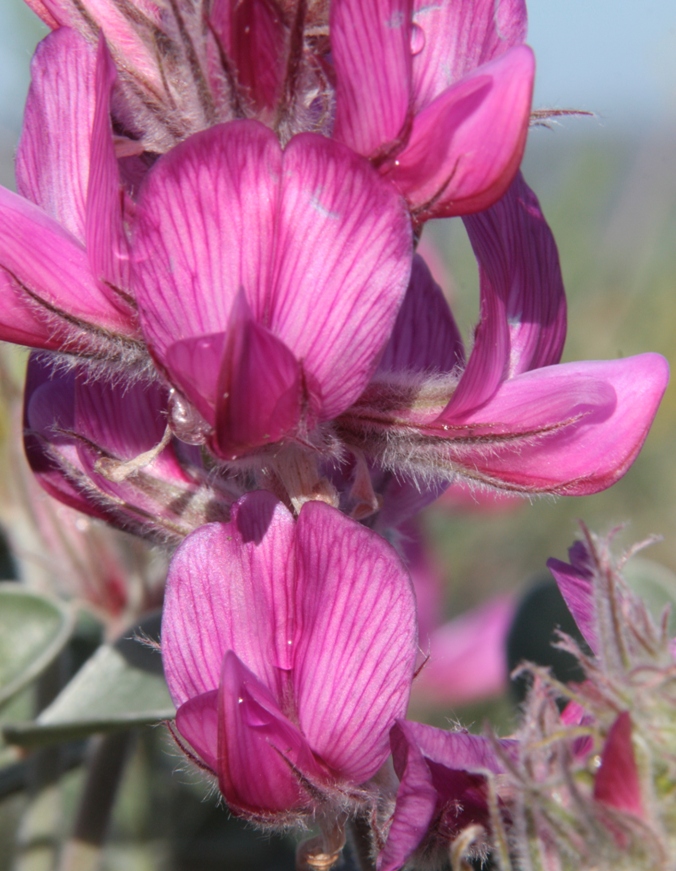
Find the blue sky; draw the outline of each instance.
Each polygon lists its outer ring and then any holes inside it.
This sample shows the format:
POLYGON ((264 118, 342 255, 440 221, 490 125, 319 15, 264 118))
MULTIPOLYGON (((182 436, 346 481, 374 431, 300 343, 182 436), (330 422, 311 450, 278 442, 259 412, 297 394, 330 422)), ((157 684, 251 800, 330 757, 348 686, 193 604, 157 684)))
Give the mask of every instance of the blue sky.
MULTIPOLYGON (((632 127, 642 128, 665 123, 676 124, 676 0, 644 0, 640 5, 634 0, 530 0, 530 42, 536 51, 538 66, 535 107, 571 107, 592 110, 598 113, 604 126, 610 130, 632 127)), ((30 25, 33 17, 20 0, 0 0, 0 126, 16 131, 20 124, 22 106, 28 81, 28 66, 33 45, 40 33, 39 27, 30 25)))

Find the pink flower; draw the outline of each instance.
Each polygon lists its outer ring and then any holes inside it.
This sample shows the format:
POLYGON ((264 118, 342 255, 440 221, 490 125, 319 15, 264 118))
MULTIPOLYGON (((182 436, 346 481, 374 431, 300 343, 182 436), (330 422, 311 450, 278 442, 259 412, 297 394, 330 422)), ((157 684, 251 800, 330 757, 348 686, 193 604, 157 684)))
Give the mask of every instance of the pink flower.
POLYGON ((412 236, 403 203, 365 161, 339 144, 311 133, 294 137, 283 152, 273 132, 255 121, 241 121, 212 128, 190 138, 157 162, 141 193, 132 247, 132 291, 138 303, 142 329, 155 361, 204 419, 210 432, 209 446, 220 458, 229 459, 288 437, 312 441, 317 426, 336 417, 355 401, 370 379, 391 330, 409 278, 412 236))
POLYGON ((492 208, 465 219, 481 271, 481 315, 471 354, 466 363, 459 333, 444 298, 420 258, 415 260, 410 286, 376 376, 357 402, 338 420, 343 440, 386 468, 421 476, 423 480, 435 473, 519 492, 548 492, 582 495, 608 488, 629 469, 644 440, 668 381, 668 366, 663 357, 651 353, 621 360, 559 364, 565 333, 565 300, 556 248, 537 201, 521 178, 516 179, 506 196, 492 208))
POLYGON ((523 44, 526 24, 525 7, 521 2, 500 3, 444 0, 434 5, 418 0, 333 0, 331 7, 331 44, 336 76, 336 117, 333 136, 372 160, 406 198, 416 221, 463 214, 487 208, 506 191, 518 168, 524 150, 529 121, 534 69, 533 52, 523 44))
POLYGON ((416 650, 415 603, 409 579, 394 551, 379 537, 319 501, 304 504, 297 521, 271 494, 256 491, 237 503, 230 524, 211 524, 192 534, 177 551, 169 571, 162 630, 162 650, 166 678, 177 709, 176 729, 204 766, 216 774, 225 799, 235 812, 273 819, 318 807, 319 796, 349 795, 373 776, 388 756, 388 729, 406 710, 416 650))

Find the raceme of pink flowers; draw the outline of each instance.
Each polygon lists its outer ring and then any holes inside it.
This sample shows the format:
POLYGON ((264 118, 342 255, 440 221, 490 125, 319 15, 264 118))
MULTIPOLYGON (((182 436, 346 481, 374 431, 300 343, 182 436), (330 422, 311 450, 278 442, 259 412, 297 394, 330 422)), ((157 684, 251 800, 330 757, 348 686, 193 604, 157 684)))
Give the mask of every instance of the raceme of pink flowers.
MULTIPOLYGON (((268 823, 315 819, 323 833, 356 812, 375 821, 380 871, 394 871, 420 853, 447 855, 450 842, 467 826, 492 827, 490 790, 514 759, 513 744, 428 727, 405 720, 417 654, 416 599, 404 562, 406 522, 452 482, 514 493, 594 494, 625 474, 643 444, 668 381, 667 361, 652 352, 614 361, 561 362, 566 333, 566 302, 557 248, 537 198, 519 171, 530 122, 534 69, 523 2, 483 0, 214 0, 203 20, 199 3, 27 0, 53 31, 37 49, 16 168, 18 194, 0 188, 0 339, 31 347, 24 404, 25 447, 34 476, 50 495, 83 513, 176 549, 167 579, 161 645, 167 683, 177 708, 174 736, 188 756, 214 776, 231 810, 268 823), (467 350, 446 298, 416 248, 428 219, 462 216, 476 259, 480 286, 479 322, 467 350)), ((512 610, 509 599, 484 610, 485 656, 461 650, 458 627, 426 617, 433 661, 420 687, 432 693, 450 664, 467 672, 453 687, 465 699, 496 690, 506 679, 499 644, 512 610)), ((621 712, 608 732, 593 801, 609 806, 614 771, 632 773, 631 723, 621 712)), ((590 616, 589 578, 575 566, 558 570, 564 594, 593 650, 600 630, 590 616)), ((641 811, 635 777, 619 811, 641 811)))

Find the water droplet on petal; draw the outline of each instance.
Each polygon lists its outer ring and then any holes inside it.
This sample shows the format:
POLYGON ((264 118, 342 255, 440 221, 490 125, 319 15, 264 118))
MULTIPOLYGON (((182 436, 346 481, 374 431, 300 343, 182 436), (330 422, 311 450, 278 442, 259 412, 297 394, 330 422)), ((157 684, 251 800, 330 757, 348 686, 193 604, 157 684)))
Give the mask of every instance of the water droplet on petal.
POLYGON ((425 46, 425 35, 423 29, 418 25, 414 23, 412 26, 411 35, 411 51, 413 55, 419 54, 425 46))

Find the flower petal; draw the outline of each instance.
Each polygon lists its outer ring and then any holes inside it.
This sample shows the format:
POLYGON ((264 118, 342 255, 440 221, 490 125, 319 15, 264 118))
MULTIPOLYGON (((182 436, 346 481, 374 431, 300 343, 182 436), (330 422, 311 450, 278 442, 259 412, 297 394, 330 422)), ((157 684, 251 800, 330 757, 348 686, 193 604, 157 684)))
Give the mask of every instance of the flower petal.
POLYGON ((422 842, 428 831, 437 806, 437 791, 432 782, 432 775, 423 755, 415 741, 410 739, 408 732, 409 723, 399 720, 392 728, 390 737, 393 755, 400 782, 397 794, 395 809, 385 846, 378 857, 378 871, 397 871, 404 866, 410 857, 422 842))
POLYGON ((409 112, 412 60, 410 47, 412 20, 412 0, 372 0, 366 3, 361 0, 333 0, 330 13, 331 48, 336 78, 336 114, 333 136, 364 156, 372 157, 384 154, 405 137, 409 112))
POLYGON ((413 694, 421 701, 438 705, 456 706, 498 695, 506 690, 508 682, 508 668, 506 654, 506 636, 514 615, 515 605, 512 596, 497 596, 436 629, 431 636, 429 646, 429 660, 414 683, 413 694))
POLYGON ((400 309, 391 335, 379 364, 378 372, 395 372, 399 371, 437 373, 448 373, 464 363, 464 353, 462 340, 450 308, 439 286, 435 283, 425 262, 419 255, 415 255, 409 286, 400 309))
POLYGON ((165 674, 172 697, 178 706, 194 696, 216 689, 219 685, 223 658, 227 650, 233 650, 246 666, 271 690, 281 692, 281 671, 291 667, 289 641, 295 639, 290 586, 295 569, 293 550, 294 523, 291 514, 269 493, 258 491, 245 496, 233 509, 231 522, 227 524, 208 524, 187 537, 172 559, 168 575, 162 626, 162 649, 165 674))
POLYGON ((558 363, 562 354, 566 331, 566 300, 556 244, 535 196, 519 174, 505 195, 491 208, 475 215, 466 216, 464 221, 480 267, 481 280, 489 286, 491 293, 498 294, 504 301, 510 336, 510 353, 506 377, 510 378, 529 370, 558 363))
POLYGON ((127 336, 134 335, 134 328, 129 319, 112 305, 93 279, 85 251, 75 238, 35 205, 0 187, 0 266, 7 270, 23 288, 25 294, 57 316, 81 321, 88 325, 127 336))
POLYGON ((452 86, 416 115, 408 144, 383 170, 405 197, 414 213, 419 213, 422 219, 460 215, 484 209, 491 205, 505 192, 516 174, 524 151, 530 115, 534 70, 533 53, 527 46, 518 46, 494 61, 479 68, 452 86))
POLYGON ((175 721, 177 730, 188 743, 200 758, 215 774, 218 770, 218 690, 213 691, 191 698, 178 708, 175 721))
POLYGON ((270 287, 270 270, 282 156, 274 132, 255 121, 239 121, 213 127, 188 138, 159 160, 148 175, 141 194, 133 243, 132 285, 138 302, 143 332, 158 358, 164 363, 168 347, 178 341, 226 332, 236 297, 242 287, 255 317, 265 323, 270 287))
POLYGON ((85 224, 87 189, 89 174, 91 133, 95 104, 96 53, 83 36, 67 27, 63 27, 48 36, 39 44, 31 64, 32 79, 25 110, 23 130, 17 153, 16 169, 17 187, 20 194, 39 206, 81 242, 85 241, 85 224))
POLYGON ((470 477, 493 479, 516 489, 584 495, 607 488, 625 473, 637 455, 645 439, 668 381, 668 364, 659 354, 645 354, 620 360, 562 364, 533 370, 503 383, 491 400, 466 416, 443 415, 434 426, 436 434, 456 441, 457 455, 470 477))
POLYGON ((96 107, 92 124, 90 169, 87 193, 86 242, 90 265, 103 290, 114 305, 131 315, 130 301, 124 301, 123 294, 129 291, 129 248, 123 225, 124 192, 122 188, 114 147, 110 113, 111 96, 117 73, 104 39, 100 36, 97 56, 96 79, 96 107))
POLYGON ((215 453, 226 459, 233 459, 251 449, 274 443, 297 428, 300 421, 303 390, 301 367, 292 353, 273 333, 254 321, 243 297, 240 305, 236 304, 228 335, 228 342, 219 378, 216 429, 212 442, 215 453), (240 310, 243 317, 236 318, 240 310))
POLYGON ((298 809, 309 803, 310 796, 303 787, 296 771, 311 781, 324 780, 326 774, 316 761, 303 734, 283 713, 270 691, 241 661, 231 650, 224 657, 222 677, 219 690, 218 771, 221 791, 232 810, 265 814, 298 809))
POLYGON ((209 19, 225 54, 234 63, 238 83, 259 109, 275 109, 280 96, 284 78, 286 54, 286 41, 283 16, 274 0, 241 0, 235 4, 230 0, 215 0, 211 9, 209 19))
POLYGON ((513 47, 522 44, 526 37, 526 6, 524 0, 454 0, 435 0, 434 4, 426 0, 415 0, 413 40, 413 74, 416 111, 430 102, 454 83, 481 65, 497 58, 513 47))
POLYGON ((299 617, 298 645, 295 652, 293 677, 300 725, 311 747, 332 769, 360 784, 374 774, 388 755, 388 733, 395 719, 405 714, 416 651, 415 602, 410 580, 395 551, 383 539, 321 502, 304 504, 297 523, 297 548, 298 570, 296 600, 299 617))
POLYGON ((61 344, 58 333, 46 319, 39 316, 36 308, 26 296, 17 281, 5 270, 0 267, 0 340, 42 349, 56 350, 61 344))
POLYGON ((573 560, 576 544, 569 551, 572 565, 553 558, 548 559, 547 565, 557 584, 560 592, 583 637, 593 651, 599 653, 599 642, 596 621, 592 575, 573 560))
MULTIPOLYGON (((303 363, 304 370, 317 384, 321 420, 332 419, 350 405, 361 393, 376 368, 379 355, 390 333, 409 281, 411 262, 411 230, 404 204, 388 184, 382 181, 368 162, 338 143, 311 133, 294 137, 285 151, 276 251, 275 286, 269 327, 303 363)), ((261 316, 252 303, 253 314, 260 320, 261 316)))
POLYGON ((641 818, 645 816, 641 794, 641 785, 632 743, 632 726, 631 717, 628 711, 622 711, 615 720, 608 733, 601 756, 601 764, 594 781, 594 798, 609 806, 641 818))

